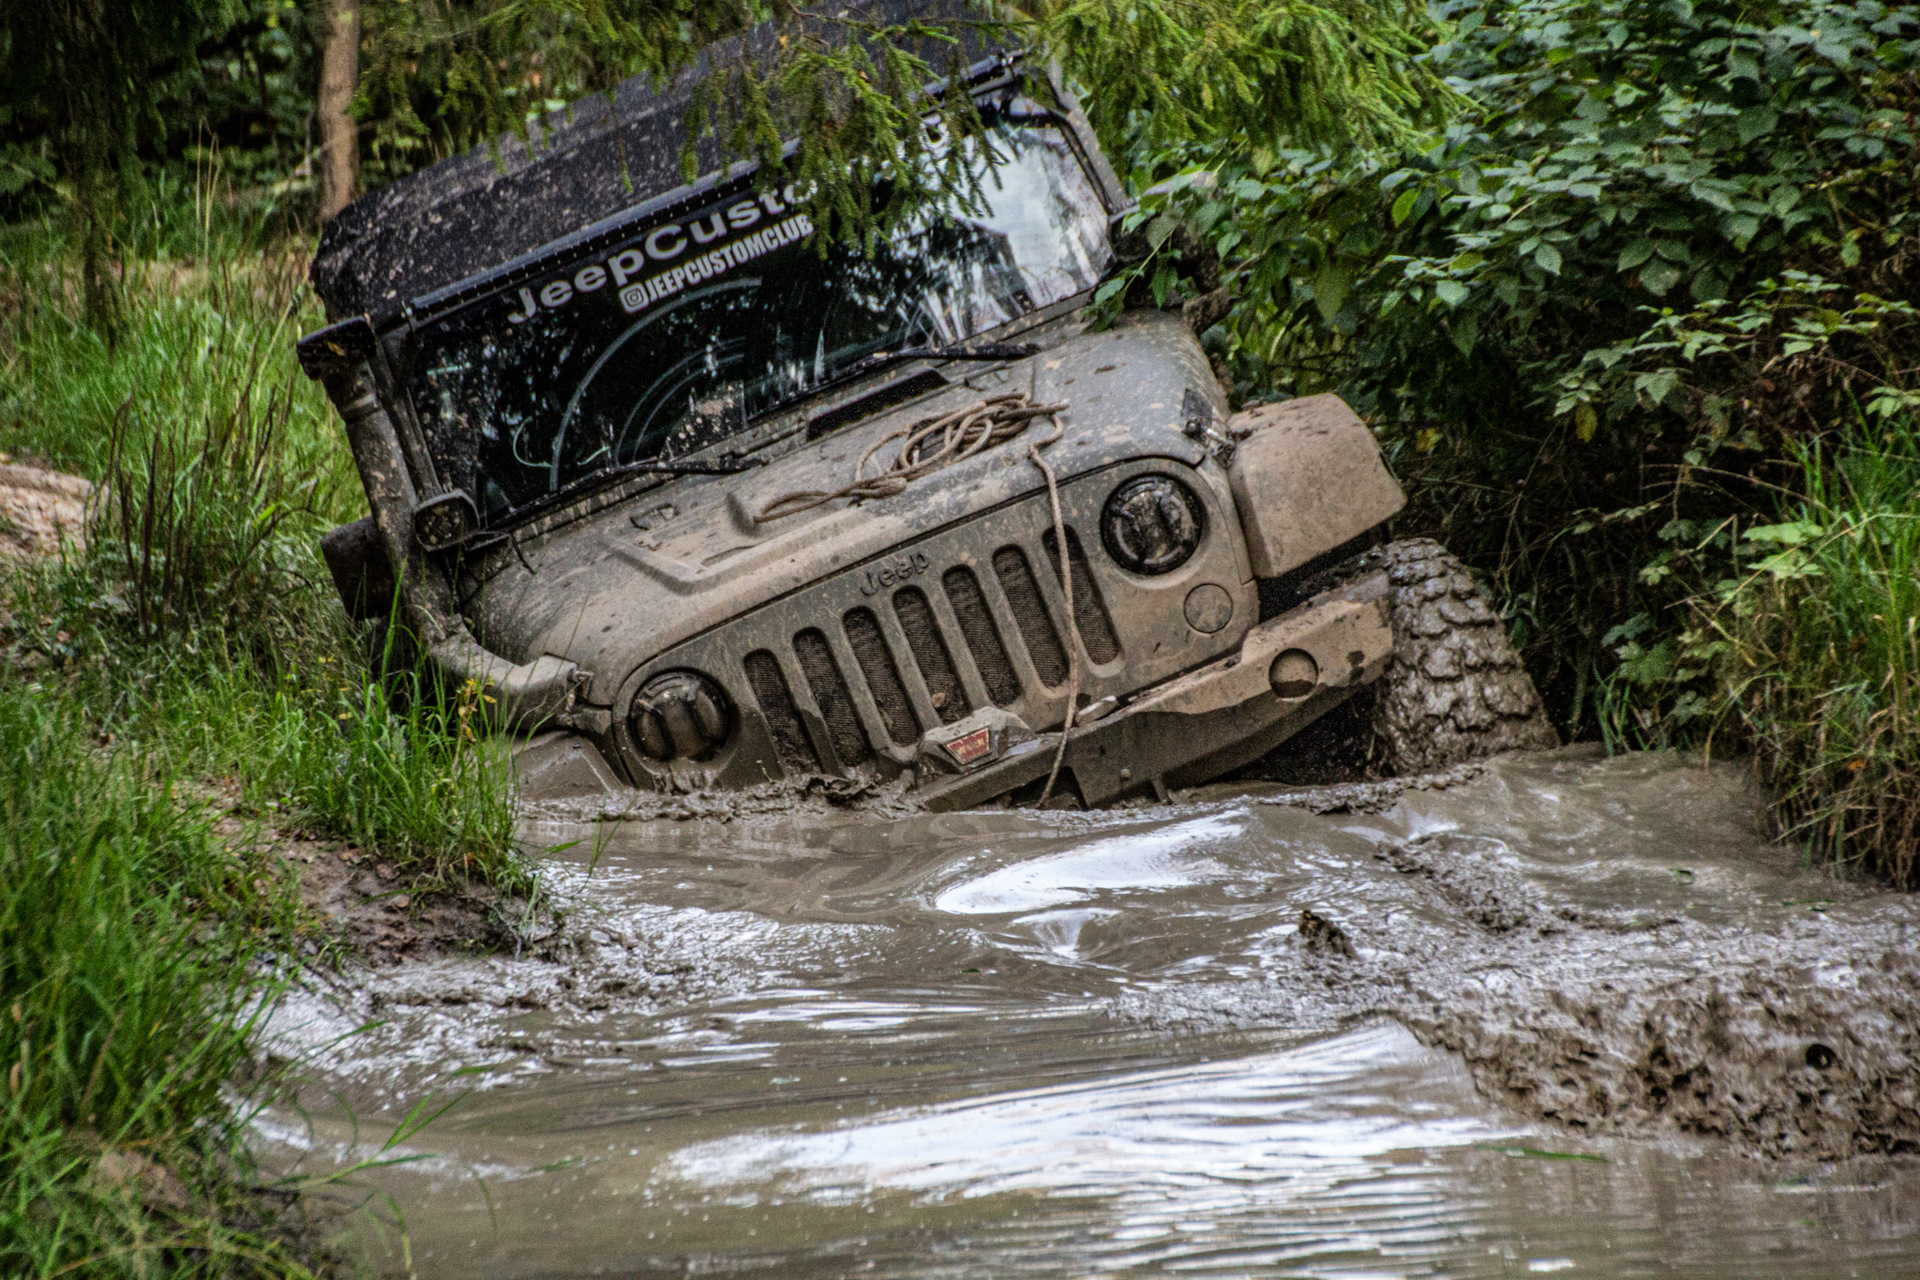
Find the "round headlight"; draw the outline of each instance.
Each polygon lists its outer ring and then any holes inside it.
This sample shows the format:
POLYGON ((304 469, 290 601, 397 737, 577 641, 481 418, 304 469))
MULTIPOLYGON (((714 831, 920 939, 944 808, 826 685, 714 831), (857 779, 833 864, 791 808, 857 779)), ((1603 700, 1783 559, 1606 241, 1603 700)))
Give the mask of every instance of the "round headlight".
POLYGON ((1168 573, 1186 562, 1198 547, 1204 531, 1203 509, 1198 498, 1182 483, 1165 475, 1150 475, 1134 478, 1119 486, 1107 500, 1101 519, 1102 538, 1109 555, 1126 570, 1145 575, 1168 573))
POLYGON ((688 670, 659 674, 646 682, 634 699, 629 716, 634 737, 646 755, 661 762, 679 759, 703 760, 709 757, 726 741, 732 725, 732 708, 724 691, 710 678, 688 670))

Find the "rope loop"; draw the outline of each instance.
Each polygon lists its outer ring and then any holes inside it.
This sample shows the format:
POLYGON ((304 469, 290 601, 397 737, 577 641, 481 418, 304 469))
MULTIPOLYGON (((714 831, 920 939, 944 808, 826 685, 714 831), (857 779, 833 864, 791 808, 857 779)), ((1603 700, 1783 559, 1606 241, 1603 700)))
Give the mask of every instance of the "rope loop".
POLYGON ((847 498, 859 500, 897 496, 916 480, 1022 435, 1036 418, 1046 418, 1054 429, 1046 439, 1027 438, 1027 456, 1046 480, 1054 535, 1057 541, 1061 591, 1067 607, 1069 678, 1065 714, 1054 756, 1037 805, 1043 807, 1054 792, 1074 724, 1082 678, 1080 655, 1084 645, 1078 624, 1067 536, 1056 475, 1040 451, 1063 437, 1065 426, 1058 415, 1068 408, 1067 403, 1037 404, 1026 392, 1014 391, 992 396, 937 417, 925 419, 885 435, 865 451, 855 466, 853 482, 836 491, 797 491, 779 495, 764 505, 754 519, 763 524, 847 498), (904 441, 890 463, 870 477, 866 467, 883 448, 896 441, 904 441))
POLYGON ((1056 418, 1068 405, 1034 403, 1025 392, 1013 391, 985 398, 937 417, 924 419, 884 435, 864 452, 855 467, 853 482, 835 491, 806 490, 781 494, 765 504, 755 516, 756 523, 768 523, 843 499, 864 500, 897 496, 916 480, 1022 435, 1035 418, 1053 419, 1056 440, 1063 429, 1056 418), (897 441, 903 441, 889 463, 869 477, 867 467, 884 448, 897 441))

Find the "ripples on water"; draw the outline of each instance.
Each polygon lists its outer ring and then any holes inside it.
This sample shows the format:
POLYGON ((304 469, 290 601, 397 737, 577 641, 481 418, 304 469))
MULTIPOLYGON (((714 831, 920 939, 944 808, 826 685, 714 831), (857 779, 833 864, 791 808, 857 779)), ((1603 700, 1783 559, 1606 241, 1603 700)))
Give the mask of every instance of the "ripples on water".
MULTIPOLYGON (((1570 900, 1668 904, 1677 847, 1703 890, 1676 909, 1732 919, 1780 900, 1796 871, 1756 844, 1737 776, 1648 760, 1506 764, 1469 795, 1417 798, 1381 817, 1314 816, 1237 797, 1183 808, 1078 816, 989 813, 887 821, 832 815, 707 824, 634 824, 616 831, 588 875, 588 844, 551 855, 551 880, 571 905, 580 951, 563 959, 441 961, 380 975, 364 1001, 291 1000, 276 1025, 293 1044, 327 1044, 304 1117, 287 1108, 262 1119, 268 1160, 322 1170, 365 1155, 415 1102, 472 1091, 403 1153, 423 1158, 357 1178, 396 1197, 419 1275, 505 1277, 675 1274, 973 1276, 1171 1273, 1205 1276, 1920 1276, 1920 1176, 1898 1161, 1788 1170, 1708 1148, 1580 1139, 1518 1123, 1479 1099, 1462 1064, 1363 1009, 1342 968, 1303 962, 1292 932, 1300 908, 1442 929, 1408 884, 1373 856, 1385 840, 1432 831, 1499 842, 1570 900)), ((375 1266, 402 1270, 399 1230, 355 1217, 347 1235, 375 1266)), ((536 843, 559 846, 581 832, 536 828, 536 843)))

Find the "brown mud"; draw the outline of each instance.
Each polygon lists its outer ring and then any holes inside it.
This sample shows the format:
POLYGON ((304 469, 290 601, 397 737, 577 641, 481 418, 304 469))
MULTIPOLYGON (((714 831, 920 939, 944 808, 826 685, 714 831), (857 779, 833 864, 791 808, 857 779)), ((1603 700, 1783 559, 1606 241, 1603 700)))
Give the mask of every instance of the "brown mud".
MULTIPOLYGON (((1834 1159, 1857 1153, 1920 1153, 1920 903, 1875 884, 1839 880, 1760 840, 1756 800, 1728 765, 1679 772, 1650 758, 1590 764, 1624 782, 1638 769, 1680 785, 1662 798, 1622 786, 1614 804, 1620 829, 1582 833, 1595 841, 1570 868, 1554 869, 1563 835, 1537 825, 1530 857, 1516 851, 1515 832, 1540 819, 1508 794, 1494 832, 1456 826, 1439 815, 1474 812, 1529 770, 1578 771, 1591 749, 1575 748, 1548 756, 1466 765, 1434 775, 1284 792, 1263 800, 1319 815, 1392 815, 1368 833, 1381 842, 1374 856, 1403 879, 1402 911, 1351 902, 1330 910, 1357 954, 1313 962, 1346 991, 1346 1013, 1393 1016, 1429 1046, 1460 1054, 1489 1102, 1578 1132, 1649 1136, 1673 1132, 1727 1139, 1743 1154, 1834 1159), (1704 782, 1731 792, 1712 807, 1732 829, 1713 833, 1682 817, 1704 782), (1606 865, 1608 846, 1668 851, 1669 867, 1606 865)), ((1246 1007, 1200 1020, 1245 1022, 1246 1007)), ((1272 987, 1246 1003, 1271 1007, 1272 987)))
MULTIPOLYGON (((780 1274, 988 1275, 1174 1265, 1203 1274, 1247 1274, 1249 1258, 1295 1259, 1302 1274, 1510 1274, 1577 1264, 1588 1274, 1905 1275, 1919 1260, 1920 907, 1912 897, 1837 879, 1762 839, 1757 797, 1738 765, 1566 749, 1413 778, 1315 787, 1218 783, 1169 806, 1082 813, 871 811, 816 796, 795 807, 591 826, 550 819, 526 827, 565 919, 519 958, 455 954, 359 971, 343 988, 296 994, 276 1016, 277 1053, 310 1060, 316 1089, 303 1110, 263 1118, 263 1152, 289 1167, 333 1168, 370 1154, 367 1138, 429 1099, 464 1098, 378 1185, 404 1206, 419 1275, 647 1274, 770 1268, 780 1274), (1769 1186, 1825 1197, 1842 1182, 1854 1197, 1809 1235, 1769 1186), (1682 1201, 1704 1217, 1683 1228, 1655 1206, 1682 1201), (1530 1178, 1501 1172, 1503 1160, 1558 1163, 1530 1178), (924 1248, 943 1239, 956 1252, 935 1266, 924 1248)), ((377 1231, 364 1245, 376 1267, 399 1254, 377 1231)))
POLYGON ((364 964, 385 966, 440 956, 511 951, 524 942, 531 926, 523 923, 528 905, 482 885, 432 886, 407 885, 396 866, 349 846, 277 831, 269 837, 276 855, 298 871, 300 900, 319 926, 364 964))
POLYGON ((239 858, 278 865, 291 878, 305 925, 302 958, 321 956, 371 970, 443 956, 512 953, 551 929, 551 915, 482 884, 420 880, 393 862, 338 840, 271 823, 270 817, 244 807, 232 782, 191 787, 187 798, 206 805, 212 832, 239 858))

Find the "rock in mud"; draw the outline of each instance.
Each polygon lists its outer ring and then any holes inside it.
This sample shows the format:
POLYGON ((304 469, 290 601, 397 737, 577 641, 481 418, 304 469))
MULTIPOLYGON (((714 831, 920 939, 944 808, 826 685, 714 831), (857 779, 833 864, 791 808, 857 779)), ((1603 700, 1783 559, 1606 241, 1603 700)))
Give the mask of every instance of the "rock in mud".
POLYGON ((1350 940, 1345 932, 1325 917, 1308 909, 1303 909, 1298 920, 1298 934, 1305 949, 1312 952, 1351 959, 1356 957, 1350 940))

